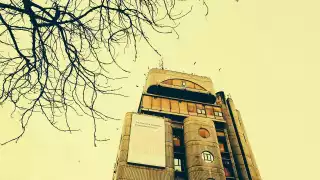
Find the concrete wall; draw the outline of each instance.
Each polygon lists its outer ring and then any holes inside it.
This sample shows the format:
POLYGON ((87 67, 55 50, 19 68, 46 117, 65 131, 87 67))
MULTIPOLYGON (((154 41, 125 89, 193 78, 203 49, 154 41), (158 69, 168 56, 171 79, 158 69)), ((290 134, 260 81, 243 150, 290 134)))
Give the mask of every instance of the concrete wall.
POLYGON ((213 178, 216 180, 226 180, 225 176, 218 142, 215 128, 214 124, 212 120, 208 118, 196 117, 190 116, 184 120, 184 138, 186 150, 187 168, 189 180, 206 180, 209 178, 213 178), (214 157, 214 161, 210 163, 211 162, 205 162, 202 158, 202 151, 209 151, 214 157), (207 138, 202 138, 199 134, 199 128, 204 128, 208 130, 211 135, 207 138))
MULTIPOLYGON (((125 117, 124 124, 122 130, 121 140, 118 153, 117 162, 115 170, 114 180, 174 180, 173 159, 173 152, 172 133, 171 122, 169 119, 165 119, 165 130, 166 136, 165 140, 166 148, 166 168, 149 167, 141 165, 128 164, 127 162, 129 146, 132 115, 134 113, 127 113, 125 117)), ((142 146, 147 144, 147 142, 144 143, 142 138, 141 142, 142 146)))

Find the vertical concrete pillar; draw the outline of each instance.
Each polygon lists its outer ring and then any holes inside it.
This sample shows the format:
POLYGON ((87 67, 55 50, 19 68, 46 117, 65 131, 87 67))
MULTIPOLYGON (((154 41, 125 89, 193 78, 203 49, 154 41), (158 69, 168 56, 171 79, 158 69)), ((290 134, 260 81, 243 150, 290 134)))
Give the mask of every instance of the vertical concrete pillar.
POLYGON ((189 116, 184 121, 184 138, 186 150, 187 165, 187 169, 188 175, 189 180, 207 180, 211 178, 218 180, 225 180, 226 178, 224 172, 218 141, 214 124, 212 120, 208 118, 189 116), (213 156, 213 162, 205 162, 202 157, 202 152, 210 152, 213 156), (201 137, 199 134, 199 129, 201 128, 205 129, 209 132, 209 136, 206 138, 201 137))
MULTIPOLYGON (((261 177, 255 160, 254 155, 252 150, 248 139, 247 136, 244 125, 242 122, 240 111, 236 110, 237 114, 236 112, 237 116, 235 118, 235 123, 237 127, 241 142, 243 145, 243 147, 246 159, 247 159, 248 167, 253 180, 261 180, 261 177)), ((232 101, 232 99, 229 100, 232 101)), ((234 103, 233 104, 234 106, 234 103)))
POLYGON ((241 144, 241 143, 238 137, 236 128, 235 127, 233 122, 233 118, 228 106, 227 102, 228 102, 225 97, 224 92, 218 92, 217 94, 216 92, 217 98, 217 104, 222 106, 221 107, 224 120, 225 118, 226 123, 226 127, 231 148, 234 161, 236 165, 237 174, 238 174, 240 180, 252 180, 250 175, 246 167, 245 159, 243 155, 241 144))
POLYGON ((224 132, 226 137, 227 147, 229 151, 230 155, 230 157, 232 165, 234 176, 235 180, 239 180, 239 176, 238 175, 236 166, 233 155, 231 145, 230 143, 227 129, 225 129, 224 132))

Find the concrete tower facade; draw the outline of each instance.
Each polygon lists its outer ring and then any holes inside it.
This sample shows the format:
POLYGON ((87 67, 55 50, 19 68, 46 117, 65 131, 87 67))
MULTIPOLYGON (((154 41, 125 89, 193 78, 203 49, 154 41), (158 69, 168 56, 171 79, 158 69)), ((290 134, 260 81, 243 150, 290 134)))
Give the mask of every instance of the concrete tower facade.
POLYGON ((261 178, 244 127, 240 113, 236 108, 231 98, 226 98, 223 92, 215 92, 210 78, 172 71, 157 69, 153 69, 149 71, 137 113, 127 113, 125 117, 113 178, 115 180, 226 180, 230 179, 239 180, 261 180, 261 178))

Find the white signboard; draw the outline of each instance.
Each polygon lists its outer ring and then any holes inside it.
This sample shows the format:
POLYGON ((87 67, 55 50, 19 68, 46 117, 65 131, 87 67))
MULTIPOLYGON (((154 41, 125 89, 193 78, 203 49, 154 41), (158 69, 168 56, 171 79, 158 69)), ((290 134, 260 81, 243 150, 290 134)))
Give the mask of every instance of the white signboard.
POLYGON ((150 116, 139 114, 132 114, 132 122, 131 127, 129 147, 128 156, 128 162, 161 167, 165 167, 165 126, 164 119, 158 117, 150 116))

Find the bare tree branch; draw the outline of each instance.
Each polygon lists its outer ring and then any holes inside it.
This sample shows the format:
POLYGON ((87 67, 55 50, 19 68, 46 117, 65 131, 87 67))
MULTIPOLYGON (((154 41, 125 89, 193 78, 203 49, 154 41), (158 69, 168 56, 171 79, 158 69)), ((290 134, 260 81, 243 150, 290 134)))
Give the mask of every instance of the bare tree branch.
MULTIPOLYGON (((96 101, 100 95, 111 95, 125 96, 117 92, 120 88, 113 88, 109 85, 111 81, 119 79, 111 76, 107 69, 108 65, 114 64, 123 71, 128 72, 116 62, 117 49, 123 46, 127 47, 131 46, 134 50, 134 61, 138 58, 137 43, 139 39, 145 40, 155 53, 160 55, 148 37, 145 28, 150 28, 159 33, 176 33, 175 28, 179 25, 176 21, 191 12, 192 7, 184 12, 175 12, 176 2, 184 2, 177 0, 84 0, 48 0, 43 4, 29 0, 11 0, 9 4, 0 2, 0 41, 1 49, 9 49, 10 52, 0 52, 0 77, 2 81, 0 92, 0 103, 11 102, 15 107, 14 112, 21 113, 20 123, 22 131, 19 135, 3 143, 3 145, 13 141, 17 142, 24 134, 32 113, 40 112, 44 115, 50 124, 59 131, 68 132, 78 131, 78 129, 72 129, 68 121, 67 113, 71 110, 80 115, 84 114, 89 116, 93 119, 94 143, 96 147, 96 141, 106 141, 107 139, 97 139, 97 121, 105 121, 109 119, 115 119, 103 113, 96 108, 96 101), (65 118, 65 128, 56 125, 56 116, 65 118), (99 54, 102 49, 108 50, 110 58, 100 58, 99 54)), ((207 7, 205 1, 200 1, 207 7)))

